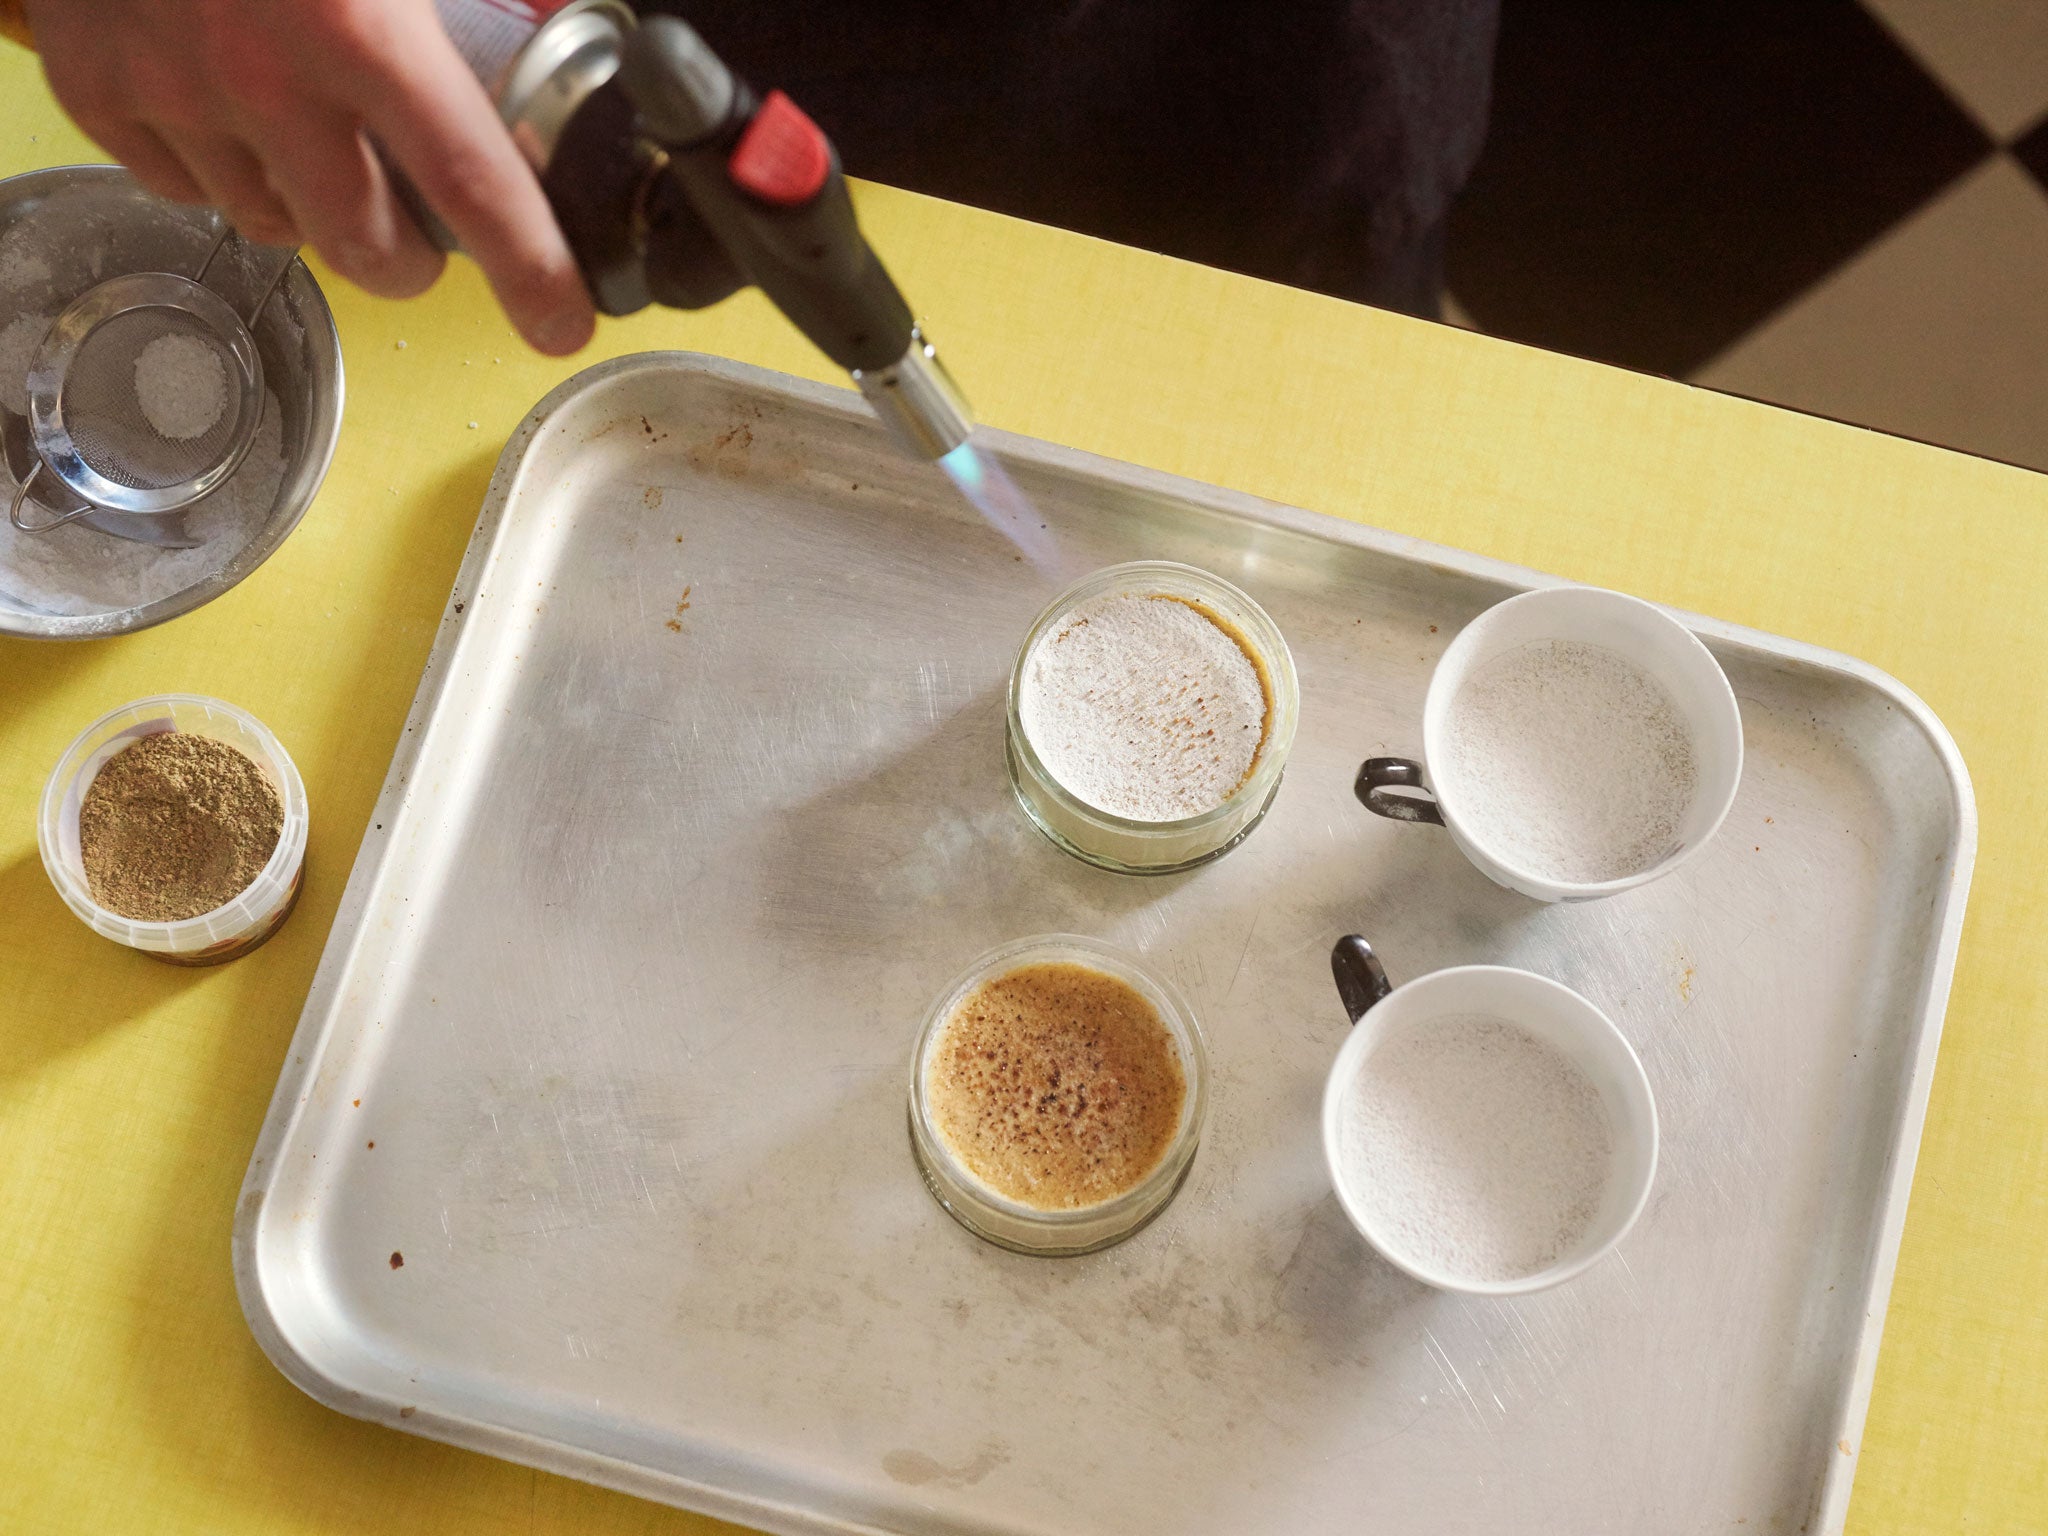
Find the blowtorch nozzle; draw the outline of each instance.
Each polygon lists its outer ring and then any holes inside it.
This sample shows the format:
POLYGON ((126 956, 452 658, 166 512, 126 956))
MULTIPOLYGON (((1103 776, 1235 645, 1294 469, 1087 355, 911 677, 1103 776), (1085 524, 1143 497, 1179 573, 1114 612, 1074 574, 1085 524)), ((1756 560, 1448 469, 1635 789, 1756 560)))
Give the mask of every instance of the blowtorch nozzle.
POLYGON ((673 16, 647 15, 623 40, 617 79, 637 118, 639 132, 658 147, 658 179, 643 204, 645 282, 652 299, 689 305, 707 302, 743 282, 754 282, 825 353, 844 368, 902 444, 920 457, 935 460, 965 441, 973 426, 961 396, 916 327, 909 307, 859 228, 835 150, 815 123, 780 91, 758 96, 728 70, 689 26, 673 16))
POLYGON ((779 90, 758 96, 681 19, 658 11, 640 16, 622 0, 568 0, 528 31, 504 26, 496 0, 434 0, 452 37, 468 41, 465 57, 493 92, 515 140, 528 154, 594 297, 607 314, 629 314, 651 302, 689 309, 706 307, 751 283, 853 379, 900 444, 921 458, 938 460, 967 440, 973 428, 964 400, 914 323, 913 313, 859 227, 836 151, 817 125, 779 90))
POLYGON ((881 368, 851 370, 852 377, 875 412, 908 451, 927 460, 940 459, 968 439, 974 427, 966 402, 936 353, 917 327, 912 327, 908 349, 896 361, 881 368))

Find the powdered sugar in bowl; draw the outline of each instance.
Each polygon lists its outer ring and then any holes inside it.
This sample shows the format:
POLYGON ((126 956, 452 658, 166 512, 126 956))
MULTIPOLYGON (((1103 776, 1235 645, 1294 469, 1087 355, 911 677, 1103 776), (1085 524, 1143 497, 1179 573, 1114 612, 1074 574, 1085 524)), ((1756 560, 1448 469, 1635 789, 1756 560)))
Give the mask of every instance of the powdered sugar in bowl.
POLYGON ((1392 988, 1363 938, 1340 939, 1331 961, 1354 1026, 1327 1078, 1321 1117, 1325 1156, 1340 1204, 1353 1224, 1391 1264, 1428 1285, 1473 1295, 1512 1295, 1548 1288, 1582 1273, 1621 1242, 1647 1201, 1657 1162, 1659 1123, 1641 1062, 1617 1027, 1590 1001, 1553 980, 1520 969, 1483 965, 1442 970, 1392 988))
MULTIPOLYGON (((344 388, 339 337, 318 283, 303 262, 291 258, 277 289, 250 329, 268 394, 249 455, 222 486, 171 519, 193 547, 166 548, 119 538, 81 522, 34 533, 16 528, 5 514, 17 488, 14 476, 0 461, 0 634, 49 639, 89 639, 135 631, 181 615, 218 597, 259 567, 294 530, 322 482, 339 436, 344 388)), ((223 230, 218 213, 156 199, 117 166, 75 166, 34 171, 0 181, 0 407, 17 419, 23 452, 29 454, 27 372, 54 319, 83 292, 118 274, 198 272, 223 230)), ((226 304, 248 315, 289 253, 230 240, 208 273, 207 283, 226 304)), ((220 404, 204 376, 172 381, 166 394, 150 393, 168 440, 203 424, 220 404)), ((29 506, 29 520, 45 523, 54 509, 29 506)))
POLYGON ((1253 599, 1230 583, 1189 565, 1149 560, 1109 567, 1080 580, 1054 599, 1025 636, 1011 679, 1008 702, 1008 767, 1017 798, 1032 821, 1057 845, 1085 861, 1123 873, 1167 873, 1213 860, 1250 833, 1276 795, 1299 714, 1299 688, 1290 653, 1275 623, 1253 599))
POLYGON ((1668 874, 1710 842, 1733 804, 1741 776, 1744 734, 1734 693, 1715 658, 1692 632, 1659 606, 1623 594, 1584 586, 1529 591, 1497 604, 1472 620, 1448 647, 1431 678, 1424 705, 1422 737, 1428 768, 1406 758, 1370 758, 1357 775, 1357 796, 1379 816, 1444 825, 1469 861, 1499 885, 1543 901, 1580 901, 1616 894, 1668 874))

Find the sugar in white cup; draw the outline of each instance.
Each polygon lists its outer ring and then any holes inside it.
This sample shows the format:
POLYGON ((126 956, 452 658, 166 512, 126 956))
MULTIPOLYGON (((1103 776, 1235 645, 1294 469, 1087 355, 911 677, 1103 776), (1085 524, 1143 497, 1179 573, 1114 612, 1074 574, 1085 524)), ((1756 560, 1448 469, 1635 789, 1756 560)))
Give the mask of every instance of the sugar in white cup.
POLYGON ((1548 978, 1510 967, 1479 965, 1441 970, 1393 988, 1364 940, 1354 935, 1339 941, 1331 962, 1354 1026, 1330 1070, 1323 1097, 1321 1127, 1326 1161, 1337 1197, 1349 1220, 1388 1262, 1418 1281, 1441 1289, 1474 1295, 1507 1296, 1542 1290, 1578 1276, 1613 1250, 1633 1225, 1648 1199, 1658 1157, 1659 1123, 1650 1086, 1635 1051, 1611 1020, 1583 996, 1548 978), (1475 1015, 1501 1019, 1556 1050, 1584 1074, 1597 1092, 1606 1116, 1610 1147, 1606 1183, 1588 1224, 1554 1261, 1533 1272, 1507 1278, 1448 1271, 1385 1229, 1342 1154, 1346 1102, 1375 1051, 1390 1038, 1431 1022, 1475 1015))
POLYGON ((1451 712, 1465 683, 1489 663, 1524 646, 1554 641, 1579 642, 1617 651, 1663 686, 1689 730, 1696 773, 1694 790, 1669 848, 1653 862, 1609 880, 1576 881, 1522 865, 1490 839, 1441 772, 1426 775, 1423 763, 1396 757, 1370 758, 1359 771, 1355 792, 1369 810, 1393 819, 1444 825, 1463 856, 1495 883, 1542 901, 1582 901, 1620 893, 1672 872, 1711 841, 1733 804, 1742 773, 1743 737, 1740 712, 1726 675, 1702 642, 1663 608, 1625 594, 1588 587, 1557 587, 1526 592, 1491 607, 1467 625, 1446 650, 1432 675, 1423 706, 1423 761, 1440 766, 1447 762, 1451 712))
POLYGON ((219 700, 196 695, 174 694, 139 699, 92 722, 67 749, 46 783, 39 814, 39 847, 46 871, 66 905, 96 933, 170 963, 203 967, 234 958, 264 942, 288 916, 298 898, 309 829, 308 800, 299 772, 277 738, 249 713, 219 700), (93 901, 80 849, 79 814, 85 793, 107 760, 139 738, 170 731, 190 732, 219 740, 247 755, 270 780, 282 800, 284 819, 277 846, 250 886, 218 909, 174 923, 127 919, 93 901))

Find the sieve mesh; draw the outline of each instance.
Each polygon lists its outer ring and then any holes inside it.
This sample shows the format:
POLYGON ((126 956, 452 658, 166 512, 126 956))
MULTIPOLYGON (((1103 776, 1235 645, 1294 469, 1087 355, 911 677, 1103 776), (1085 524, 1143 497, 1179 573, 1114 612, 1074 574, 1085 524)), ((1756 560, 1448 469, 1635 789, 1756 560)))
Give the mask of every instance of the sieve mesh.
MULTIPOLYGON (((168 491, 204 475, 231 456, 245 434, 244 414, 249 408, 240 368, 228 342, 191 311, 167 305, 151 305, 117 313, 93 329, 79 344, 60 385, 63 415, 80 459, 97 474, 117 484, 144 491, 168 491), (173 336, 189 337, 205 347, 218 366, 219 413, 209 426, 189 437, 167 437, 152 421, 138 386, 137 363, 151 343, 173 336)), ((216 387, 202 364, 194 377, 191 398, 175 402, 175 410, 192 411, 192 403, 216 387)))

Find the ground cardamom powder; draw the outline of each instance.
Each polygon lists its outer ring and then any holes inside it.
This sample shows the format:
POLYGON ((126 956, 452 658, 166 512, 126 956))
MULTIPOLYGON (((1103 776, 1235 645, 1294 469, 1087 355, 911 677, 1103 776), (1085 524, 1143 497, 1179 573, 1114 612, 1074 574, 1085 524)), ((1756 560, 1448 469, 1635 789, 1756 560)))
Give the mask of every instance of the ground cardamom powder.
POLYGON ((283 805, 277 789, 249 756, 223 742, 187 731, 143 736, 107 760, 83 796, 79 817, 81 854, 92 898, 102 907, 135 921, 176 922, 215 910, 247 889, 275 851, 283 826, 283 805))

